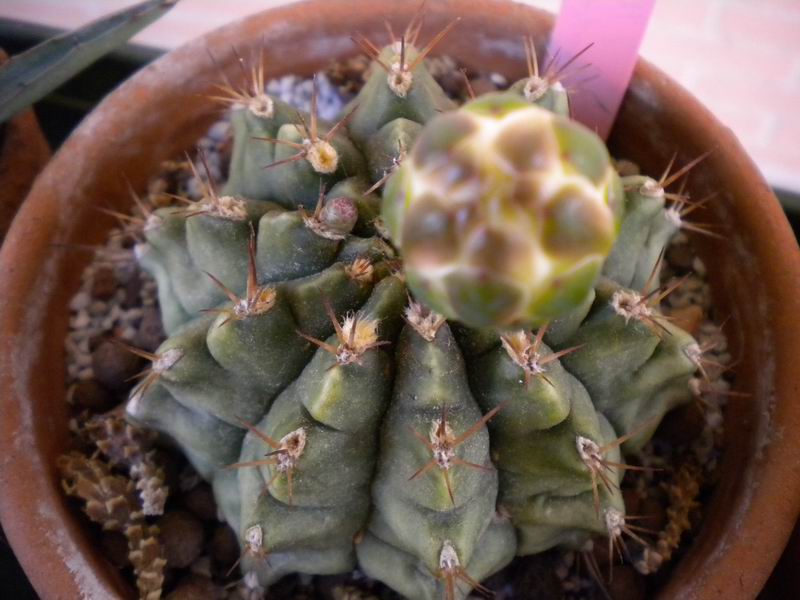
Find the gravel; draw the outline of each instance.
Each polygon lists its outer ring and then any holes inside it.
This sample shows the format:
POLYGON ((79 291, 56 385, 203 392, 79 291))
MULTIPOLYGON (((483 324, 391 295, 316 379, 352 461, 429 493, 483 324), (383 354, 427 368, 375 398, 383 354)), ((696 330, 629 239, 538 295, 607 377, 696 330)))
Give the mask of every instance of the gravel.
POLYGON ((201 482, 183 494, 181 500, 184 507, 190 511, 196 516, 202 520, 209 521, 216 519, 217 513, 217 507, 214 498, 211 486, 207 483, 201 482))
MULTIPOLYGON (((104 340, 92 351, 90 364, 96 382, 108 389, 114 391, 123 391, 129 387, 129 380, 142 370, 145 363, 144 359, 110 340, 104 340)), ((81 358, 85 358, 85 354, 81 358)))
POLYGON ((173 510, 163 515, 157 522, 160 532, 160 538, 163 544, 168 568, 179 569, 188 567, 199 557, 203 550, 203 544, 205 536, 202 522, 187 511, 173 510))
POLYGON ((167 596, 167 600, 220 600, 225 598, 225 589, 215 584, 209 577, 195 574, 190 574, 179 581, 174 590, 167 596))

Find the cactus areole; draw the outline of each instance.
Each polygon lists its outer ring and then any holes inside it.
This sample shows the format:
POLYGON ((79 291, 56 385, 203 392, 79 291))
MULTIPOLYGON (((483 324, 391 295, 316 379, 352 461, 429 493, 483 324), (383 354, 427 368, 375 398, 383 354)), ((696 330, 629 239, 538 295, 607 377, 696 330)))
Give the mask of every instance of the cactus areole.
POLYGON ((534 73, 503 93, 479 97, 458 108, 428 72, 423 58, 446 31, 419 47, 417 19, 401 38, 381 50, 362 37, 356 40, 374 60, 368 81, 337 123, 318 119, 315 103, 306 115, 263 93, 264 72, 257 64, 241 89, 223 85, 220 97, 230 104, 235 143, 225 188, 206 183, 201 201, 147 213, 137 251, 139 263, 155 277, 168 338, 153 355, 153 366, 126 404, 128 418, 170 436, 213 488, 219 507, 240 538, 242 572, 265 587, 288 573, 336 574, 358 567, 411 599, 462 598, 514 558, 556 547, 581 548, 595 536, 615 542, 629 529, 619 484, 628 457, 634 457, 668 410, 691 399, 688 383, 700 361, 694 339, 661 315, 658 303, 675 285, 662 289, 658 277, 664 247, 683 222, 668 213, 664 186, 675 178, 619 177, 600 138, 568 118, 564 87, 534 73))

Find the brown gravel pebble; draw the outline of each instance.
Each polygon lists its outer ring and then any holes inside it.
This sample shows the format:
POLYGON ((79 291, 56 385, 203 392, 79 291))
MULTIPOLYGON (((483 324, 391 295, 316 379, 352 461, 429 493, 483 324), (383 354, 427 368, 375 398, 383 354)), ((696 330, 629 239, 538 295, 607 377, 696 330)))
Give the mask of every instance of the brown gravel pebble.
POLYGON ((165 338, 161 317, 158 309, 154 307, 148 307, 143 310, 142 319, 136 336, 133 343, 139 348, 151 352, 155 351, 165 338))
POLYGON ((121 301, 121 307, 124 309, 139 307, 141 304, 141 295, 142 281, 140 272, 136 270, 131 273, 130 277, 125 283, 123 288, 124 292, 124 295, 121 301))
POLYGON ((443 74, 438 81, 448 96, 452 98, 460 98, 466 95, 466 83, 464 77, 458 70, 443 74))
POLYGON ((222 178, 226 181, 229 177, 229 169, 232 157, 233 147, 233 137, 229 135, 221 144, 219 148, 220 158, 221 166, 220 164, 222 178))
POLYGON ((302 585, 296 575, 290 575, 279 580, 269 588, 269 600, 306 600, 312 598, 313 591, 310 592, 308 586, 302 585))
POLYGON ((72 386, 70 400, 76 405, 90 410, 94 412, 103 412, 111 408, 116 402, 115 396, 94 380, 83 380, 76 383, 72 386))
POLYGON ((466 98, 466 81, 462 73, 454 59, 446 55, 441 55, 430 58, 426 60, 426 65, 431 75, 439 84, 447 95, 451 98, 460 100, 466 98))
POLYGON ((186 460, 180 453, 169 450, 165 448, 156 448, 155 462, 163 469, 165 476, 165 484, 169 489, 174 490, 180 489, 180 474, 186 465, 186 460))
POLYGON ((226 525, 220 525, 214 529, 211 539, 210 546, 211 555, 215 565, 221 568, 223 572, 227 572, 240 556, 240 549, 236 534, 230 526, 226 525))
POLYGON ((497 87, 493 81, 488 77, 484 76, 480 76, 474 79, 471 79, 470 84, 476 96, 497 91, 497 87))
MULTIPOLYGON (((520 558, 514 566, 514 571, 512 577, 512 588, 514 592, 513 599, 520 599, 535 598, 539 600, 555 600, 563 597, 561 584, 555 572, 555 562, 551 554, 544 555, 536 555, 520 558)), ((499 589, 503 582, 499 582, 489 589, 499 589)))
POLYGON ((204 482, 197 485, 185 493, 182 497, 182 505, 203 521, 216 521, 217 517, 217 506, 213 494, 213 490, 209 484, 204 482))
POLYGON ((703 514, 702 507, 696 507, 689 511, 688 517, 690 524, 690 529, 695 530, 699 528, 702 524, 702 520, 703 514))
POLYGON ((636 175, 640 175, 641 173, 640 168, 637 164, 625 159, 621 159, 619 160, 614 160, 614 165, 620 176, 621 177, 636 175))
POLYGON ((120 532, 108 531, 102 534, 100 542, 104 556, 108 559, 111 564, 118 568, 124 568, 130 565, 130 561, 128 555, 128 542, 126 537, 120 532))
POLYGON ((672 320, 672 324, 683 329, 692 335, 696 335, 705 317, 702 307, 695 304, 691 304, 684 307, 674 308, 669 311, 669 316, 672 320))
MULTIPOLYGON (((350 577, 348 573, 343 575, 339 575, 321 576, 315 577, 314 583, 317 597, 321 600, 339 600, 337 597, 337 590, 339 590, 339 597, 342 596, 341 591, 350 581, 350 577)), ((353 598, 362 598, 359 596, 353 596, 353 598)))
POLYGON ((702 432, 705 425, 705 416, 698 402, 690 402, 679 407, 666 414, 657 432, 657 437, 667 441, 676 446, 685 446, 698 438, 702 432))
POLYGON ((642 500, 640 495, 636 490, 628 489, 623 489, 622 492, 626 513, 635 515, 640 514, 641 504, 642 500))
POLYGON ((613 573, 613 579, 606 583, 607 592, 613 600, 643 600, 646 596, 646 589, 644 577, 637 572, 633 567, 626 565, 615 567, 613 573))
POLYGON ((174 568, 186 568, 199 556, 203 548, 204 534, 202 523, 187 511, 175 510, 167 513, 157 521, 168 567, 174 568))
POLYGON ((378 600, 378 597, 371 593, 349 584, 340 585, 332 589, 331 600, 378 600))
POLYGON ((219 600, 225 597, 225 592, 223 588, 214 584, 212 580, 207 577, 199 575, 191 574, 181 580, 170 594, 166 596, 166 600, 219 600))
POLYGON ((673 244, 668 247, 666 254, 667 263, 679 270, 687 271, 691 271, 694 259, 696 255, 690 244, 686 243, 681 244, 673 244))
POLYGON ((358 55, 342 61, 333 62, 326 71, 326 74, 332 83, 338 87, 343 94, 355 94, 359 91, 364 74, 369 66, 369 59, 363 55, 358 55))
POLYGON ((96 379, 109 390, 119 391, 131 387, 131 382, 127 380, 137 374, 143 367, 143 359, 124 348, 108 340, 104 340, 92 351, 92 366, 96 379))
MULTIPOLYGON (((598 565, 604 574, 607 574, 607 569, 609 562, 609 557, 607 539, 595 538, 594 537, 592 553, 598 565)), ((616 555, 615 558, 614 556, 616 566, 616 555)))
POLYGON ((666 508, 665 510, 664 501, 653 497, 647 497, 641 503, 640 510, 634 514, 631 510, 630 514, 642 515, 644 518, 639 522, 635 524, 653 531, 662 531, 666 525, 667 521, 666 508))
POLYGON ((105 266, 99 266, 95 272, 93 278, 91 292, 93 298, 99 300, 109 300, 114 294, 117 288, 118 283, 116 277, 112 268, 105 266))
POLYGON ((162 591, 174 589, 177 582, 183 574, 176 570, 168 568, 164 568, 163 573, 164 579, 162 585, 162 591))

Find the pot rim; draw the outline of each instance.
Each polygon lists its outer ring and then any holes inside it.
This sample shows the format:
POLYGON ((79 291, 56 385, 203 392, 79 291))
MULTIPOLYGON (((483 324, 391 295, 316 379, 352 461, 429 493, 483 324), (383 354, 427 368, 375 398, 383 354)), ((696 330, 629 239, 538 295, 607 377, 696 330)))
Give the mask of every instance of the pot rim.
MULTIPOLYGON (((114 140, 117 151, 154 129, 142 107, 165 98, 164 81, 175 87, 198 85, 188 77, 208 48, 227 49, 231 39, 256 40, 256 30, 266 41, 282 40, 349 22, 351 28, 384 17, 404 23, 417 7, 385 0, 308 0, 256 13, 203 36, 157 59, 111 93, 76 129, 36 181, 0 252, 0 268, 5 286, 0 295, 0 483, 0 517, 11 545, 38 593, 45 598, 109 597, 130 595, 116 570, 105 564, 99 552, 86 552, 86 535, 62 494, 52 458, 65 447, 62 340, 47 345, 47 332, 66 330, 65 301, 69 300, 63 284, 74 283, 81 264, 54 257, 53 243, 75 238, 80 219, 73 212, 90 201, 82 197, 90 183, 82 176, 110 159, 95 139, 114 140), (126 119, 139 123, 140 127, 128 127, 126 119)), ((744 235, 757 242, 746 250, 758 264, 770 331, 775 350, 770 373, 759 373, 758 398, 770 412, 759 418, 752 437, 757 451, 741 469, 745 496, 736 498, 728 519, 730 527, 702 545, 705 555, 688 566, 681 561, 661 595, 689 598, 755 597, 781 554, 800 509, 800 436, 784 434, 800 428, 800 403, 790 401, 800 386, 800 341, 794 316, 800 313, 800 252, 780 205, 731 132, 720 124, 698 101, 656 68, 639 59, 628 102, 668 101, 684 117, 700 136, 721 141, 712 163, 727 178, 739 199, 733 210, 753 217, 755 210, 742 204, 744 196, 758 207, 758 217, 739 223, 744 235)), ((475 28, 475 39, 488 59, 522 65, 521 43, 506 40, 513 24, 523 23, 541 34, 552 26, 552 17, 544 11, 502 0, 441 0, 428 9, 434 21, 461 15, 478 20, 487 33, 475 28)), ((332 51, 341 57, 345 52, 312 39, 303 45, 308 64, 324 64, 332 51)), ((144 180, 148 173, 134 171, 134 183, 144 180)))

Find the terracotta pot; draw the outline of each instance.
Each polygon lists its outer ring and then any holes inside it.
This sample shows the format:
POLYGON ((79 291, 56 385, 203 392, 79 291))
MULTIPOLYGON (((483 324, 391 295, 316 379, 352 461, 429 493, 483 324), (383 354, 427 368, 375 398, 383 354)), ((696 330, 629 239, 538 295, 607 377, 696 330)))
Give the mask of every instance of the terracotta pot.
MULTIPOLYGON (((67 446, 63 340, 67 329, 68 299, 75 292, 88 257, 58 249, 60 244, 101 242, 112 224, 89 208, 101 202, 124 208, 128 201, 123 174, 140 190, 158 170, 159 162, 187 150, 218 114, 204 95, 220 77, 207 48, 232 78, 237 73, 231 45, 243 51, 265 44, 269 75, 307 74, 335 59, 356 53, 348 36, 357 30, 376 40, 383 40, 385 18, 402 28, 417 4, 384 0, 318 0, 260 13, 210 34, 156 61, 110 95, 70 137, 37 181, 9 235, 0 257, 4 288, 0 302, 2 418, 0 425, 0 511, 11 545, 43 598, 107 598, 131 593, 97 547, 93 546, 83 521, 62 496, 53 462, 67 446)), ((718 148, 692 178, 691 193, 721 192, 707 216, 723 230, 725 240, 699 239, 698 248, 706 262, 720 315, 731 315, 728 327, 735 356, 740 356, 736 385, 751 396, 731 399, 726 422, 727 441, 721 480, 706 510, 700 533, 662 590, 666 598, 754 598, 777 561, 797 516, 800 499, 800 404, 795 400, 800 384, 800 340, 795 319, 800 312, 800 253, 777 201, 731 132, 718 123, 697 101, 654 67, 641 61, 610 141, 614 154, 638 161, 647 172, 660 172, 675 150, 683 162, 710 148, 718 148)), ((438 49, 477 69, 498 71, 514 78, 524 74, 521 37, 527 33, 544 40, 552 19, 540 11, 501 0, 440 0, 430 3, 425 25, 429 35, 457 15, 464 18, 438 49)))
MULTIPOLYGON (((0 126, 0 245, 2 245, 6 233, 18 209, 29 191, 34 180, 51 156, 50 148, 39 126, 35 113, 31 110, 26 110, 0 126)), ((0 48, 0 65, 8 59, 7 54, 0 48)))

